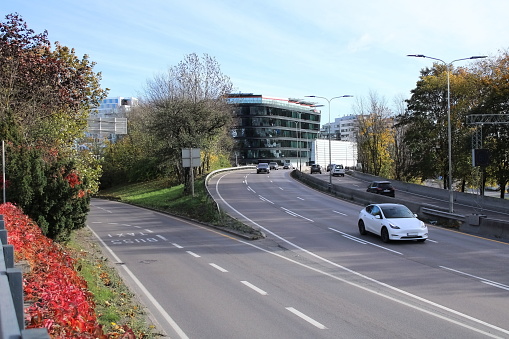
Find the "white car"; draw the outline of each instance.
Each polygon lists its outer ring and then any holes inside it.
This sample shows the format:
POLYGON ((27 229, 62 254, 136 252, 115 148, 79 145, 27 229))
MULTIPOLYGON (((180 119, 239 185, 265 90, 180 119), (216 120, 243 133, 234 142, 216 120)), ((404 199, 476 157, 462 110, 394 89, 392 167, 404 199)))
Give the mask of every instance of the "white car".
POLYGON ((406 206, 399 204, 383 203, 381 204, 372 204, 367 206, 361 210, 359 215, 358 226, 360 234, 364 235, 369 232, 380 236, 382 241, 386 243, 392 240, 416 240, 423 243, 428 237, 428 229, 425 223, 417 218, 416 214, 412 213, 406 206))

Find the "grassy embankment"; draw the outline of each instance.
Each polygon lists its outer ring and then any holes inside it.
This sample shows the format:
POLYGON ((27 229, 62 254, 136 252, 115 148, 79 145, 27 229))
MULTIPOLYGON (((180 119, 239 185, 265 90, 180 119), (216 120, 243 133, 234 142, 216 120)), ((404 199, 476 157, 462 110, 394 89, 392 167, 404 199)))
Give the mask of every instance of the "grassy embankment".
MULTIPOLYGON (((69 246, 74 249, 75 255, 79 261, 80 275, 86 279, 90 290, 94 294, 100 323, 109 331, 121 330, 119 325, 126 324, 134 330, 138 337, 154 338, 158 336, 154 327, 150 325, 146 315, 134 296, 124 284, 113 266, 102 253, 89 229, 83 229, 74 233, 69 246)), ((255 238, 260 236, 259 232, 230 217, 224 213, 218 213, 216 203, 207 195, 203 179, 197 179, 195 183, 195 197, 184 194, 184 185, 171 186, 168 180, 158 180, 121 186, 101 191, 97 197, 111 199, 168 213, 192 219, 218 227, 245 234, 255 238)))

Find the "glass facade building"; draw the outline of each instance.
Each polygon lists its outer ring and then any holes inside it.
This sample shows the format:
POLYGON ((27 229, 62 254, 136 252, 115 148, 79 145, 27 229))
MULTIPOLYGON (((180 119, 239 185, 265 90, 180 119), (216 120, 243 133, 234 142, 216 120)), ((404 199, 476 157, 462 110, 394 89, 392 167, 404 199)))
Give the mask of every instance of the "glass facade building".
POLYGON ((232 135, 236 142, 236 162, 240 165, 276 161, 280 164, 290 161, 295 167, 299 164, 304 164, 310 160, 311 142, 316 139, 320 129, 321 112, 312 106, 315 104, 303 100, 274 98, 251 94, 230 94, 227 101, 232 105, 235 119, 235 125, 232 131, 232 135))

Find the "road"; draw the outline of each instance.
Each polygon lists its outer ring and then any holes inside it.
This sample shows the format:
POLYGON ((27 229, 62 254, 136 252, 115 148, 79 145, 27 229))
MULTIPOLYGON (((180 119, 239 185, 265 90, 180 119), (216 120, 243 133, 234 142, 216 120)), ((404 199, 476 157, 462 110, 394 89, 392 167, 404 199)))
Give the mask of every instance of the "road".
POLYGON ((249 170, 224 173, 217 176, 210 182, 213 194, 227 211, 239 219, 265 231, 267 239, 247 241, 196 223, 115 202, 94 199, 87 223, 101 240, 128 283, 141 297, 162 329, 172 338, 414 338, 440 337, 457 338, 509 337, 508 315, 509 303, 509 248, 507 244, 474 237, 430 226, 430 239, 425 243, 408 242, 384 244, 375 236, 359 236, 355 222, 360 206, 338 200, 309 189, 289 177, 289 171, 273 171, 268 175, 249 170))

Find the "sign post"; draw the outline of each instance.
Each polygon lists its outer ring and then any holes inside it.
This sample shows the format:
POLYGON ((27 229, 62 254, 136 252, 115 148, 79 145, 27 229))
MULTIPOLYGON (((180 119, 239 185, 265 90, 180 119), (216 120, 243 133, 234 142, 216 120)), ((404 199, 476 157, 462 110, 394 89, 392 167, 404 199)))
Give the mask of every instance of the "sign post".
POLYGON ((192 195, 194 198, 194 175, 193 168, 195 167, 199 167, 201 164, 200 153, 200 149, 198 148, 185 148, 187 149, 182 149, 182 164, 184 168, 186 167, 190 167, 191 183, 192 195))

